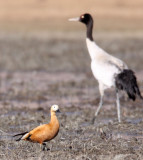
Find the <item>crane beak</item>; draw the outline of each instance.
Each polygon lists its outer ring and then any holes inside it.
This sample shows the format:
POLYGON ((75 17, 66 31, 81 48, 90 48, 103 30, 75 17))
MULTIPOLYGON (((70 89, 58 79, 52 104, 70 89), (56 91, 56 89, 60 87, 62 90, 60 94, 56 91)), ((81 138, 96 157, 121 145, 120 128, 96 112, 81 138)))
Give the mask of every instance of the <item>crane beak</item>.
POLYGON ((79 21, 81 19, 78 17, 73 18, 67 19, 70 21, 79 21))
POLYGON ((59 109, 55 112, 60 113, 61 113, 59 109))

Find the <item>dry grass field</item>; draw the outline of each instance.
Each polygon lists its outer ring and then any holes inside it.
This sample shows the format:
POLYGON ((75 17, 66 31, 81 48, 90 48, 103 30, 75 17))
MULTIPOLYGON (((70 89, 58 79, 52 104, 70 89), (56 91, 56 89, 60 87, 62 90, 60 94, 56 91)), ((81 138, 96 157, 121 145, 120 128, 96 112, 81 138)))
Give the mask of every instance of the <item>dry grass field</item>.
POLYGON ((68 18, 78 16, 82 13, 89 12, 93 14, 95 20, 94 35, 97 44, 113 55, 125 61, 131 69, 135 71, 142 94, 143 95, 143 14, 143 1, 139 0, 134 1, 112 0, 107 1, 87 0, 83 1, 33 0, 25 0, 21 1, 11 0, 0 1, 0 111, 0 159, 3 160, 88 160, 143 160, 143 102, 139 99, 135 102, 130 101, 124 93, 121 93, 121 103, 122 123, 118 125, 116 111, 114 90, 110 90, 106 92, 104 105, 94 124, 91 124, 91 120, 99 101, 98 85, 93 76, 90 69, 90 60, 85 43, 85 27, 79 23, 72 23, 67 21, 68 18), (49 112, 51 104, 59 104, 61 112, 58 116, 61 126, 59 134, 55 139, 46 144, 51 150, 42 152, 41 153, 39 144, 24 142, 16 142, 12 136, 17 133, 27 131, 41 124, 49 122, 50 117, 49 112))

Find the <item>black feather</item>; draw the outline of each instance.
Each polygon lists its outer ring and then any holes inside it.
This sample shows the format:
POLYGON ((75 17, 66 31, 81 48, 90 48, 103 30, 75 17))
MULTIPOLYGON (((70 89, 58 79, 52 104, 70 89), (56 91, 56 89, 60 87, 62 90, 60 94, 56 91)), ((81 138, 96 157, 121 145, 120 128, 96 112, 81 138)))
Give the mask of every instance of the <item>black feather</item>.
POLYGON ((14 141, 20 141, 22 137, 19 138, 14 141))
POLYGON ((23 135, 29 132, 22 132, 24 133, 20 133, 13 136, 14 137, 21 135, 23 135))
POLYGON ((20 136, 22 136, 20 138, 16 139, 16 141, 20 141, 24 134, 25 136, 25 134, 29 132, 22 132, 24 133, 20 133, 13 136, 13 137, 20 136))
POLYGON ((115 76, 115 84, 117 89, 126 91, 128 95, 128 97, 134 101, 135 101, 137 94, 142 100, 143 98, 141 94, 137 83, 136 76, 135 76, 133 71, 132 70, 124 69, 123 71, 115 76))

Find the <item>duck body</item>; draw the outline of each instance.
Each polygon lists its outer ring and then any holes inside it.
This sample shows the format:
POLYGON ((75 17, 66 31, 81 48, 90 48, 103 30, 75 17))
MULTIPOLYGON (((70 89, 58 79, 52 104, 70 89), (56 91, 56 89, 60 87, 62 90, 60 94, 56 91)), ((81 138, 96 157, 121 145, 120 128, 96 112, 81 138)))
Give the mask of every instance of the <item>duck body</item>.
POLYGON ((44 151, 45 149, 45 145, 47 145, 43 142, 47 142, 51 140, 56 137, 59 131, 60 125, 58 119, 56 115, 56 112, 59 112, 59 107, 57 105, 53 105, 51 108, 51 118, 50 123, 41 125, 35 128, 29 132, 26 132, 14 135, 14 137, 18 136, 22 136, 15 141, 18 141, 23 140, 36 143, 40 143, 39 144, 44 146, 43 149, 44 151))
POLYGON ((44 142, 50 141, 51 140, 56 137, 59 131, 59 128, 60 126, 56 116, 54 117, 52 117, 52 119, 50 123, 48 124, 44 124, 37 127, 32 130, 28 133, 24 135, 21 139, 24 140, 32 142, 36 142, 42 144, 44 142))

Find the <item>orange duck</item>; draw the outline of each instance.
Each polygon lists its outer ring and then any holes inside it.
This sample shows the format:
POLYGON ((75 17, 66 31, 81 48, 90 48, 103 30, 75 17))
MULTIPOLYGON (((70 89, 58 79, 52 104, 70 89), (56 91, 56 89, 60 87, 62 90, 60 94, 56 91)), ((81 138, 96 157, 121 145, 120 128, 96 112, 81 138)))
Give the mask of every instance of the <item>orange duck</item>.
POLYGON ((56 112, 60 112, 59 109, 58 105, 53 105, 51 108, 51 119, 50 123, 41 125, 35 128, 29 132, 26 132, 14 135, 13 137, 20 136, 21 134, 21 137, 15 141, 25 140, 26 141, 35 142, 40 144, 40 148, 43 150, 47 149, 46 148, 46 143, 43 143, 49 141, 56 137, 59 131, 59 126, 60 128, 59 122, 56 115, 56 112))

